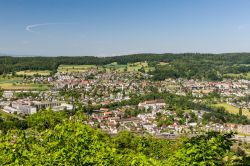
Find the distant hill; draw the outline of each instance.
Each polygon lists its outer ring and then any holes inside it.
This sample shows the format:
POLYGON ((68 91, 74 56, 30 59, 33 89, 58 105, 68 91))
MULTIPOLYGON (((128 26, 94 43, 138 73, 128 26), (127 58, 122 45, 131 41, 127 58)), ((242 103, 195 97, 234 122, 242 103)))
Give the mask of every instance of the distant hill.
POLYGON ((158 54, 154 54, 146 53, 144 54, 135 54, 118 56, 108 57, 82 56, 76 56, 72 57, 66 56, 53 57, 33 56, 7 56, 3 54, 0 58, 0 74, 6 73, 14 71, 29 70, 50 70, 56 72, 58 66, 62 64, 71 65, 86 65, 90 64, 95 65, 102 65, 109 64, 113 62, 117 62, 119 64, 135 63, 136 62, 148 61, 150 65, 154 65, 159 62, 168 62, 169 65, 166 65, 161 67, 157 67, 155 73, 156 75, 163 74, 160 76, 162 80, 167 77, 177 78, 181 77, 203 79, 203 78, 215 80, 223 77, 223 75, 229 73, 233 73, 237 74, 250 72, 250 68, 248 64, 250 64, 250 53, 234 53, 212 54, 188 53, 176 54, 170 53, 158 54), (241 64, 246 64, 242 66, 238 66, 241 64))

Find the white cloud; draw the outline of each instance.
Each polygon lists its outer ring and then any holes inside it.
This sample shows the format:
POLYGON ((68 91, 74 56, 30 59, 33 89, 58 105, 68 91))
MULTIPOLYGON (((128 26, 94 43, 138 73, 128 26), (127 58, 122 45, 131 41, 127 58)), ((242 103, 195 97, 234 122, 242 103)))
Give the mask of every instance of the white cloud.
POLYGON ((26 31, 33 33, 38 33, 32 29, 42 26, 53 25, 68 24, 70 23, 62 23, 58 22, 54 22, 52 23, 47 23, 35 24, 27 25, 25 28, 26 31))

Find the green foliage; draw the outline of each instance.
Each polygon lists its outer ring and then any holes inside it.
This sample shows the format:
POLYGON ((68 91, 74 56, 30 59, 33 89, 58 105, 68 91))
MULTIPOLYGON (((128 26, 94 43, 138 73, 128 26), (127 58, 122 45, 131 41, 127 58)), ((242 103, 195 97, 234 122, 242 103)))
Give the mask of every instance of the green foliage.
POLYGON ((49 129, 54 128, 57 124, 62 123, 64 119, 68 116, 66 112, 65 111, 55 112, 50 109, 48 110, 43 110, 38 112, 38 113, 30 115, 27 119, 28 126, 37 130, 40 131, 47 129, 49 129))
POLYGON ((2 97, 4 92, 2 88, 0 86, 0 99, 2 97))
POLYGON ((17 92, 19 93, 15 93, 14 96, 17 98, 25 98, 30 97, 35 98, 39 96, 39 93, 27 92, 17 92))
POLYGON ((2 133, 7 133, 7 131, 14 129, 26 129, 28 126, 26 121, 25 120, 21 120, 10 116, 5 117, 1 117, 0 115, 0 131, 4 132, 2 133))
POLYGON ((4 165, 10 164, 11 165, 108 165, 114 163, 114 156, 115 150, 111 147, 107 146, 105 142, 108 136, 104 134, 94 130, 88 126, 73 122, 65 122, 62 124, 57 126, 53 129, 46 130, 40 134, 38 133, 28 133, 24 131, 17 131, 11 132, 5 135, 0 138, 1 149, 0 154, 0 162, 4 165))
POLYGON ((135 117, 139 114, 144 113, 149 113, 150 111, 151 110, 139 109, 126 109, 124 113, 124 117, 126 118, 131 117, 135 117))
POLYGON ((6 135, 0 135, 0 163, 4 165, 157 165, 158 162, 154 159, 148 158, 143 153, 137 154, 133 151, 125 154, 118 153, 118 149, 113 144, 108 135, 92 128, 79 122, 73 121, 65 121, 57 125, 54 128, 45 130, 41 132, 37 132, 34 130, 28 130, 24 131, 18 130, 9 131, 6 135))
POLYGON ((242 108, 239 108, 239 115, 242 116, 242 108))
POLYGON ((196 165, 212 166, 219 165, 224 165, 229 161, 224 161, 224 158, 229 155, 230 149, 233 143, 231 139, 232 135, 232 133, 226 134, 222 134, 215 132, 214 132, 207 133, 209 134, 194 137, 183 142, 183 143, 182 147, 178 150, 176 152, 169 160, 169 165, 183 166, 196 165))
POLYGON ((46 147, 46 151, 49 152, 48 157, 45 162, 45 163, 49 162, 53 164, 51 165, 56 165, 58 161, 62 164, 65 165, 107 165, 114 162, 114 156, 115 150, 111 147, 107 146, 106 141, 109 139, 107 135, 80 123, 70 122, 66 122, 62 125, 57 125, 54 129, 44 133, 43 136, 46 147))
POLYGON ((174 117, 172 116, 165 115, 163 116, 159 116, 157 120, 158 124, 156 125, 159 127, 166 125, 164 126, 171 125, 174 123, 174 117))
MULTIPOLYGON (((188 139, 171 141, 150 136, 141 136, 133 134, 127 131, 121 132, 118 135, 111 137, 107 134, 82 123, 81 112, 77 112, 69 121, 65 118, 59 123, 49 127, 39 127, 33 126, 29 129, 23 130, 16 129, 7 131, 7 134, 0 134, 0 161, 1 165, 77 165, 115 165, 119 166, 142 165, 154 166, 169 165, 224 165, 227 163, 236 163, 239 165, 243 165, 249 161, 249 158, 245 156, 237 158, 236 154, 230 148, 233 142, 231 139, 232 133, 226 134, 222 134, 215 132, 211 132, 205 135, 198 136, 188 139), (232 156, 236 157, 230 158, 232 156), (233 160, 235 158, 238 160, 233 160)), ((39 116, 48 117, 49 112, 43 112, 39 116)))
POLYGON ((176 148, 176 144, 174 141, 170 141, 163 139, 157 138, 150 136, 139 136, 131 133, 127 131, 122 131, 124 132, 121 132, 113 138, 113 143, 114 141, 115 146, 118 150, 118 154, 119 153, 123 155, 130 153, 130 152, 142 154, 146 155, 149 158, 158 159, 156 160, 162 161, 167 159, 172 150, 176 148))
POLYGON ((205 107, 207 111, 203 116, 203 122, 206 123, 210 122, 219 123, 225 123, 227 122, 241 124, 250 124, 250 121, 246 116, 237 114, 231 114, 226 111, 224 107, 220 107, 216 108, 212 107, 208 107, 204 106, 204 109, 205 107))

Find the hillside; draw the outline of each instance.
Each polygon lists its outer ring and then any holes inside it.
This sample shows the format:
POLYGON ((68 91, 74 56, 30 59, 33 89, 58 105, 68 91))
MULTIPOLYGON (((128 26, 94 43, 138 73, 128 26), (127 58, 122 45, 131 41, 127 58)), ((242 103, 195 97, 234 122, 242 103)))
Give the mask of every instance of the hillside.
POLYGON ((116 62, 119 64, 125 64, 145 61, 149 62, 149 67, 156 67, 155 62, 168 62, 167 64, 159 66, 156 69, 152 74, 155 75, 154 79, 159 80, 167 78, 189 78, 215 80, 220 80, 224 78, 234 77, 235 74, 243 74, 247 75, 250 71, 250 66, 248 65, 250 62, 250 53, 238 53, 216 54, 201 54, 195 53, 175 54, 168 53, 164 54, 136 54, 120 56, 108 57, 94 57, 90 56, 74 57, 16 57, 4 56, 0 57, 0 74, 20 71, 27 70, 49 70, 55 73, 60 65, 98 65, 100 66, 110 64, 116 62))

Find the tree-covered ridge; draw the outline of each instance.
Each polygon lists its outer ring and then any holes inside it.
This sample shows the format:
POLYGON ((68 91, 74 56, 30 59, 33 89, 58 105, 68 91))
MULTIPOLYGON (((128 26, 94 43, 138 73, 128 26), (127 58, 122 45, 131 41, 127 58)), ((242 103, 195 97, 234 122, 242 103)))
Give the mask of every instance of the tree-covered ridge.
POLYGON ((154 166, 166 165, 243 165, 249 161, 249 158, 245 157, 244 154, 239 155, 236 151, 232 150, 231 146, 234 142, 231 140, 232 134, 222 134, 214 132, 191 138, 183 138, 178 140, 172 141, 145 135, 141 136, 133 134, 127 131, 122 132, 115 136, 111 136, 97 129, 92 128, 84 124, 84 116, 82 112, 78 112, 73 116, 70 117, 63 113, 56 113, 48 110, 42 111, 37 115, 33 115, 29 117, 29 122, 33 121, 38 123, 29 123, 29 127, 25 130, 14 129, 10 130, 5 134, 0 134, 0 161, 1 165, 117 165, 149 165, 156 165, 154 166), (54 114, 61 114, 59 118, 54 114), (47 118, 51 114, 51 118, 47 118), (46 125, 50 123, 53 125, 46 125))
POLYGON ((154 79, 159 80, 167 78, 167 77, 176 78, 182 77, 187 78, 205 79, 214 80, 220 80, 223 78, 223 74, 230 73, 246 73, 250 71, 249 66, 239 65, 242 64, 250 64, 250 53, 241 53, 219 54, 200 54, 196 53, 176 54, 172 54, 168 53, 166 54, 136 54, 123 56, 107 57, 94 57, 90 56, 76 57, 14 57, 4 56, 0 57, 0 74, 6 73, 14 71, 29 70, 50 70, 54 72, 57 70, 58 66, 62 64, 75 65, 104 65, 109 64, 113 62, 117 62, 119 64, 124 64, 137 62, 146 61, 150 62, 150 65, 156 67, 156 70, 151 74, 155 75, 154 79), (168 65, 158 66, 153 62, 168 62, 168 65))

